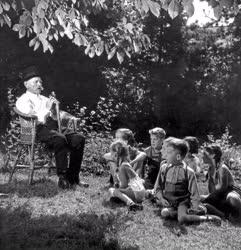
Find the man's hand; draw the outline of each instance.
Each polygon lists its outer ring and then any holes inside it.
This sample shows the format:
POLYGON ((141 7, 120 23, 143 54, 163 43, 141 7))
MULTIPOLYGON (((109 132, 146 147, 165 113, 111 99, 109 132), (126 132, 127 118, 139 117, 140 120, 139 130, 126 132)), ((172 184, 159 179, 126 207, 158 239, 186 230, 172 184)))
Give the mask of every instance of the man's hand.
POLYGON ((59 102, 55 97, 51 96, 50 96, 48 100, 46 105, 47 109, 51 110, 50 109, 52 108, 53 104, 54 104, 58 105, 59 103, 59 102))

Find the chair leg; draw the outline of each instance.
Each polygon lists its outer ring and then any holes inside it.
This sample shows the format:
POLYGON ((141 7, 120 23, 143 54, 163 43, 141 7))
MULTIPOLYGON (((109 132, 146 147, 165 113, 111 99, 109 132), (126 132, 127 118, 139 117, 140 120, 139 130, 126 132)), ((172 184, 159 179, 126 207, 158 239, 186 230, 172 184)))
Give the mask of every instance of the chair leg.
POLYGON ((17 151, 17 155, 14 161, 12 169, 10 173, 10 174, 9 178, 8 183, 10 183, 12 179, 14 173, 17 168, 17 164, 23 148, 23 146, 19 146, 17 151))
POLYGON ((29 185, 31 185, 33 181, 34 169, 34 148, 30 146, 28 146, 29 154, 29 161, 30 165, 29 180, 28 178, 29 185))

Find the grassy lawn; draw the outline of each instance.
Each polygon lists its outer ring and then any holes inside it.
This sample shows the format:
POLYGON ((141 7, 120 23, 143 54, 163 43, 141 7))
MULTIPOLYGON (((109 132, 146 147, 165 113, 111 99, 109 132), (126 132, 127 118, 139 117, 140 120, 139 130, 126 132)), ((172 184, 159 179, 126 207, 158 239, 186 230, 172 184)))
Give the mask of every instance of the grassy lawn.
MULTIPOLYGON (((153 205, 148 201, 144 201, 144 210, 135 214, 128 212, 126 207, 120 204, 109 203, 106 186, 107 182, 107 177, 97 177, 87 176, 82 178, 90 183, 90 187, 87 189, 78 187, 74 190, 64 191, 58 189, 56 176, 46 177, 46 173, 37 173, 35 177, 36 183, 31 186, 27 185, 26 175, 22 173, 18 173, 11 184, 7 184, 7 174, 0 174, 0 192, 10 193, 8 198, 1 198, 0 203, 0 249, 99 249, 104 249, 108 250, 117 249, 234 249, 241 249, 241 228, 233 226, 225 220, 220 228, 211 224, 205 223, 197 225, 179 226, 175 221, 165 221, 161 218, 158 208, 153 205)), ((203 184, 201 189, 204 190, 203 184)))

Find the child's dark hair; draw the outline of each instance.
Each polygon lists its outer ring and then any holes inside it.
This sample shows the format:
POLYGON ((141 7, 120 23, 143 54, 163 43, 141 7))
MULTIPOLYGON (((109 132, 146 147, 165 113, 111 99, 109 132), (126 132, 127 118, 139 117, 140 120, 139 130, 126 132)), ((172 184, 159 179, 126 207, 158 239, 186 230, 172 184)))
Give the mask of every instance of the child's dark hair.
POLYGON ((189 153, 193 154, 197 154, 198 152, 199 142, 197 138, 196 137, 188 136, 183 139, 188 143, 189 147, 189 153))
POLYGON ((220 147, 221 146, 215 145, 212 145, 204 147, 204 150, 208 152, 210 154, 214 154, 214 159, 217 165, 218 162, 219 163, 220 163, 222 155, 222 151, 220 147))
POLYGON ((184 158, 185 158, 186 155, 189 149, 188 143, 185 140, 173 137, 169 138, 166 139, 166 140, 168 144, 168 146, 170 146, 179 151, 181 157, 184 158))
POLYGON ((128 146, 124 141, 120 140, 117 140, 115 141, 111 144, 110 149, 111 151, 117 153, 117 165, 119 168, 119 163, 123 162, 124 160, 128 160, 129 158, 129 153, 128 146))
POLYGON ((118 133, 118 132, 122 134, 122 139, 127 141, 128 143, 128 145, 133 146, 136 144, 136 141, 134 137, 134 134, 130 129, 126 128, 120 128, 116 130, 116 133, 118 133))

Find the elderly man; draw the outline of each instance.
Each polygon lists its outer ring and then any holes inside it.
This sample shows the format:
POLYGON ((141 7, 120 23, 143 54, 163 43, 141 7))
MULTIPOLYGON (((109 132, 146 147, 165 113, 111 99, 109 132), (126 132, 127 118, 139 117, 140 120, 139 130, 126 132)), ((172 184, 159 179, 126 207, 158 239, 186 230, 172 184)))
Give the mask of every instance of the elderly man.
POLYGON ((63 134, 58 132, 58 125, 57 121, 53 119, 53 107, 59 102, 53 97, 46 97, 40 94, 43 89, 42 82, 39 72, 36 67, 32 66, 25 69, 23 76, 24 86, 26 87, 26 91, 23 95, 19 97, 16 103, 16 108, 23 113, 37 116, 37 139, 42 142, 46 143, 54 151, 56 162, 57 174, 59 178, 58 185, 59 187, 64 189, 69 188, 73 185, 77 184, 86 187, 89 185, 79 181, 79 174, 84 150, 85 138, 81 135, 74 132, 63 134), (68 152, 70 152, 69 167, 68 164, 68 152))

